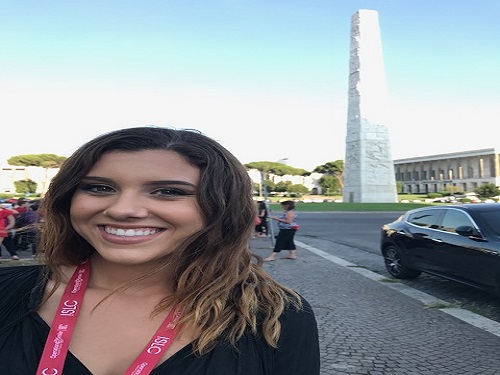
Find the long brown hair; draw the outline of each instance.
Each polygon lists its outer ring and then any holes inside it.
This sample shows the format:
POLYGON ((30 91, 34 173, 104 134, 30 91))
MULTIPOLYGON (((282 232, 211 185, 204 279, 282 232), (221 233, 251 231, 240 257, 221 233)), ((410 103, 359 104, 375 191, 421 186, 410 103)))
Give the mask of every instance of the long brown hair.
POLYGON ((70 223, 70 206, 72 197, 78 185, 95 163, 107 152, 114 151, 169 150, 177 153, 200 170, 200 181, 197 191, 197 199, 205 225, 203 229, 179 247, 167 266, 174 269, 174 295, 162 301, 158 306, 156 313, 162 311, 174 304, 181 307, 184 312, 182 322, 191 327, 197 332, 197 339, 193 344, 196 352, 203 353, 211 349, 221 340, 228 340, 234 344, 248 329, 255 334, 262 334, 269 345, 276 346, 280 331, 279 317, 288 303, 300 308, 300 299, 298 295, 269 277, 253 259, 248 245, 253 231, 256 209, 252 196, 252 183, 244 166, 228 151, 217 142, 195 130, 177 129, 147 126, 119 130, 104 134, 86 143, 64 162, 59 172, 52 181, 44 200, 45 221, 41 236, 40 248, 44 253, 48 270, 58 286, 61 280, 60 266, 69 265, 76 266, 86 259, 96 250, 74 230, 70 223))

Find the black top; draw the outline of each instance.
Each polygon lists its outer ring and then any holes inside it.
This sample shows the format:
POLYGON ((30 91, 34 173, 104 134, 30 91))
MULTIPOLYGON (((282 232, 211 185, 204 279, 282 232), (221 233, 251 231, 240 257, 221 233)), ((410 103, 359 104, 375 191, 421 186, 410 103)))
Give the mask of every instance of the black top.
MULTIPOLYGON (((319 375, 319 348, 318 335, 315 317, 310 305, 304 300, 303 310, 297 311, 293 308, 287 308, 281 317, 282 331, 277 350, 268 346, 264 339, 247 334, 238 341, 238 351, 229 344, 221 344, 206 354, 198 356, 192 353, 192 346, 188 345, 179 351, 152 371, 151 375, 234 375, 238 374, 249 375, 319 375)), ((50 328, 34 310, 42 298, 44 285, 37 287, 41 274, 42 266, 18 266, 14 267, 0 267, 0 375, 34 375, 44 347, 50 328)), ((65 362, 64 375, 93 375, 90 371, 69 351, 65 362)))

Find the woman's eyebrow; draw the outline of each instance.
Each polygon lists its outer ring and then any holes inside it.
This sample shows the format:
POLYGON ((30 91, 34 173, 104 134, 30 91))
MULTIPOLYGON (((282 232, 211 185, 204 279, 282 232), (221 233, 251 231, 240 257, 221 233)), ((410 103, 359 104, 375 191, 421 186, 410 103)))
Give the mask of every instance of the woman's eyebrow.
MULTIPOLYGON (((186 181, 180 180, 154 180, 152 181, 146 181, 145 184, 148 185, 160 186, 165 185, 182 185, 189 186, 195 188, 198 186, 194 184, 186 181)), ((92 181, 107 182, 111 183, 115 181, 113 180, 105 177, 93 176, 86 176, 82 178, 83 181, 88 180, 92 181)))
POLYGON ((196 185, 186 181, 178 180, 161 180, 155 181, 157 180, 153 181, 147 181, 146 184, 151 185, 182 185, 189 186, 195 188, 198 186, 196 185))
POLYGON ((82 179, 82 181, 89 180, 93 181, 108 182, 113 182, 113 180, 105 177, 93 176, 84 176, 82 179))

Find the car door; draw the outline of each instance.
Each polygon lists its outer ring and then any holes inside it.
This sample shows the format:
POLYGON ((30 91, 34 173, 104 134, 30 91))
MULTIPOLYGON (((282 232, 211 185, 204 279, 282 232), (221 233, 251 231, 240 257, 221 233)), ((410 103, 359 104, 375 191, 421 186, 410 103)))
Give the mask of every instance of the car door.
POLYGON ((409 263, 414 267, 424 270, 435 271, 438 269, 438 265, 434 259, 435 255, 435 250, 434 233, 439 227, 443 213, 443 210, 439 208, 430 208, 416 211, 407 218, 407 232, 404 241, 403 247, 405 248, 409 263))
POLYGON ((465 212, 455 209, 447 209, 443 217, 441 226, 438 231, 434 234, 433 239, 435 243, 435 260, 441 265, 440 269, 447 276, 465 282, 482 286, 490 285, 494 285, 496 269, 499 262, 498 253, 491 248, 488 242, 480 237, 478 227, 472 218, 465 212), (456 228, 463 226, 468 226, 474 228, 478 234, 477 236, 466 236, 460 235, 456 232, 456 228))

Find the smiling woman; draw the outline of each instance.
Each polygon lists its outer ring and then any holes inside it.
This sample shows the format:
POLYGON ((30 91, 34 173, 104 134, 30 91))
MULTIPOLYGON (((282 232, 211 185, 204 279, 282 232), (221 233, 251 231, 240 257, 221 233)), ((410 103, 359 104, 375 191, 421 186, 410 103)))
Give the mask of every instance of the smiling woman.
POLYGON ((252 198, 252 185, 246 170, 237 159, 218 143, 196 131, 151 127, 139 127, 107 133, 83 145, 66 161, 53 181, 45 198, 44 222, 39 249, 44 254, 45 264, 0 269, 0 359, 2 374, 52 374, 59 373, 108 375, 123 374, 234 374, 319 375, 319 345, 315 316, 308 302, 294 291, 273 280, 254 259, 248 245, 253 231, 256 208, 252 198))

